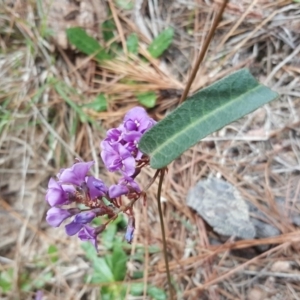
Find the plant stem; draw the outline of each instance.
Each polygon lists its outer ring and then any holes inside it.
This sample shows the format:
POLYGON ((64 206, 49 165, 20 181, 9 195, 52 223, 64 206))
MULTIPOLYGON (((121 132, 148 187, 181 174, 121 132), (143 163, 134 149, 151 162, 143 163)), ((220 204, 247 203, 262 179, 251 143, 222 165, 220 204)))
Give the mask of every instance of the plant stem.
POLYGON ((224 0, 222 4, 221 8, 218 14, 215 18, 211 28, 202 48, 198 58, 196 62, 196 64, 189 79, 182 95, 179 101, 179 105, 180 104, 185 100, 187 96, 191 86, 195 78, 198 71, 200 65, 206 53, 213 36, 227 4, 229 0, 224 0))
POLYGON ((161 227, 163 244, 163 250, 166 268, 167 277, 169 288, 170 295, 170 299, 174 299, 173 294, 173 287, 171 281, 171 277, 169 267, 167 251, 166 235, 165 232, 164 221, 161 204, 160 198, 161 200, 162 182, 163 184, 164 175, 166 170, 165 168, 160 170, 160 177, 158 187, 157 195, 157 199, 158 209, 161 227))

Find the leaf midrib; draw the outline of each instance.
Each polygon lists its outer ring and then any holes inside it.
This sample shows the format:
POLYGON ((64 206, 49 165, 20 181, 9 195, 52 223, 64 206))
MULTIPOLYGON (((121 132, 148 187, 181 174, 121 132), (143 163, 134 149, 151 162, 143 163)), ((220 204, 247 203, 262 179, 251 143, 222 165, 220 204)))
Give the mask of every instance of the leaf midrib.
POLYGON ((261 87, 262 86, 258 84, 255 86, 256 87, 251 89, 239 96, 235 98, 231 101, 229 101, 224 105, 222 105, 218 108, 214 110, 213 110, 207 114, 202 118, 197 120, 196 122, 192 123, 187 126, 182 128, 183 129, 173 135, 163 143, 157 147, 156 148, 154 151, 149 153, 149 155, 153 156, 157 153, 160 153, 160 150, 164 148, 166 144, 171 144, 178 136, 182 135, 182 132, 190 130, 190 128, 196 127, 199 123, 201 123, 212 115, 212 114, 223 110, 233 102, 240 98, 244 98, 245 96, 246 95, 252 91, 257 89, 261 87))

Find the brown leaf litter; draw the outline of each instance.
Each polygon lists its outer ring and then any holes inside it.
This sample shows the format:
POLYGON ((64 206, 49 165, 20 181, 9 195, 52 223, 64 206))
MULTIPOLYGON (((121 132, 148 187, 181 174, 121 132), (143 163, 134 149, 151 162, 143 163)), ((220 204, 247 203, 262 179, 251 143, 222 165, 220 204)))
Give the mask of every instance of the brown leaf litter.
MULTIPOLYGON (((44 218, 47 207, 44 198, 48 179, 62 167, 71 164, 76 156, 88 160, 97 160, 96 172, 108 183, 118 180, 117 176, 105 172, 98 156, 98 146, 103 134, 98 125, 107 129, 118 124, 126 111, 137 104, 136 91, 153 91, 159 96, 157 106, 148 112, 158 120, 176 106, 198 52, 210 27, 214 12, 221 1, 135 1, 133 10, 122 10, 114 1, 108 2, 115 15, 108 15, 108 3, 90 0, 65 1, 44 1, 42 7, 31 1, 5 1, 0 8, 0 66, 1 86, 0 101, 0 168, 1 214, 0 273, 11 268, 14 272, 12 291, 0 297, 6 299, 31 299, 33 293, 22 291, 20 284, 25 272, 33 280, 50 270, 53 276, 43 288, 47 299, 65 298, 70 299, 99 299, 99 287, 84 283, 84 277, 90 273, 90 267, 76 238, 66 238, 63 228, 53 229, 46 225, 44 218), (119 27, 115 32, 115 41, 124 48, 124 38, 135 31, 139 38, 139 54, 129 60, 124 53, 113 60, 101 65, 68 47, 64 34, 65 29, 72 26, 81 26, 102 43, 100 24, 109 17, 119 21, 119 27), (53 78, 75 89, 66 93, 78 105, 89 102, 102 92, 108 99, 108 112, 87 111, 97 124, 80 123, 76 114, 48 80, 53 78), (152 59, 146 50, 150 40, 169 25, 175 29, 175 38, 172 45, 160 59, 152 59), (50 245, 57 245, 59 261, 52 265, 46 252, 50 245), (43 24, 55 34, 52 38, 43 33, 43 24), (43 270, 36 261, 48 262, 43 270), (141 59, 143 54, 149 61, 141 59), (133 85, 125 84, 134 81, 133 85)), ((300 297, 299 224, 300 180, 300 137, 299 124, 300 106, 299 61, 300 25, 299 4, 290 0, 243 1, 230 2, 192 88, 191 93, 240 68, 247 67, 257 78, 280 94, 279 99, 206 138, 172 163, 169 167, 163 191, 163 203, 171 271, 182 299, 296 299, 300 297), (210 176, 223 179, 237 188, 242 197, 254 207, 259 219, 276 229, 278 235, 246 240, 223 239, 194 212, 186 206, 186 196, 190 187, 210 176)), ((139 246, 144 248, 143 261, 129 259, 126 283, 133 282, 132 271, 143 271, 143 282, 165 289, 167 284, 163 258, 160 252, 152 254, 148 245, 162 247, 155 195, 157 186, 157 181, 149 191, 146 207, 138 202, 135 210, 138 228, 130 254, 138 253, 139 246)), ((148 168, 139 178, 143 186, 154 172, 148 168)), ((100 256, 108 251, 100 244, 100 256)), ((145 295, 138 299, 148 299, 145 295)))

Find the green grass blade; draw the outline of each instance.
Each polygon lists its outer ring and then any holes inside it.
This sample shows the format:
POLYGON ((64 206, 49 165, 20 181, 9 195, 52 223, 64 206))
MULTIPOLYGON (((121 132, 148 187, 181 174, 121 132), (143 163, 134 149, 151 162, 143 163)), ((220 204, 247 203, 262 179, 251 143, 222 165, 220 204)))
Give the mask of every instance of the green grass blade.
POLYGON ((180 106, 165 118, 144 134, 139 143, 139 149, 150 157, 150 164, 152 168, 159 169, 166 166, 181 154, 206 136, 220 129, 226 125, 236 120, 253 111, 263 105, 277 98, 278 94, 266 87, 258 83, 248 70, 243 69, 228 76, 208 87, 198 92, 187 100, 180 106))

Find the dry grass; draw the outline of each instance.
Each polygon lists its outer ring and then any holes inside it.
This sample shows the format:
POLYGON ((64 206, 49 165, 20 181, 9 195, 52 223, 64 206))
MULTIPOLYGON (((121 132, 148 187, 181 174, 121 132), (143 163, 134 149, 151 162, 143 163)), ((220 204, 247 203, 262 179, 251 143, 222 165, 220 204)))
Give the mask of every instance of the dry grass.
MULTIPOLYGON (((212 16, 220 1, 136 1, 134 9, 122 12, 111 0, 102 5, 109 5, 118 30, 116 40, 121 43, 126 54, 125 36, 137 31, 140 41, 139 52, 149 58, 149 64, 136 57, 130 61, 124 55, 99 67, 93 60, 64 47, 64 36, 59 40, 51 38, 48 33, 48 18, 52 10, 40 1, 2 1, 0 3, 0 178, 0 214, 1 218, 0 237, 0 271, 13 269, 12 291, 1 295, 1 299, 31 299, 36 288, 32 287, 26 292, 20 288, 25 273, 34 282, 50 271, 54 274, 47 282, 44 293, 48 299, 99 299, 99 287, 85 284, 83 279, 90 269, 77 238, 66 238, 63 229, 50 229, 44 220, 47 207, 44 198, 48 179, 62 167, 70 165, 76 156, 97 161, 96 170, 108 183, 117 180, 116 175, 106 174, 98 157, 98 146, 104 130, 118 124, 127 110, 137 104, 135 91, 155 91, 158 96, 157 106, 149 112, 157 121, 176 106, 197 55, 212 22, 212 16), (107 112, 85 111, 96 122, 82 123, 57 88, 56 83, 62 83, 64 94, 77 104, 89 103, 98 93, 105 93, 110 100, 107 112), (153 59, 147 54, 146 46, 150 39, 170 24, 176 31, 174 43, 161 60, 153 59), (50 245, 58 246, 59 260, 54 264, 50 264, 47 250, 50 245), (124 84, 125 80, 135 80, 135 85, 124 84)), ((170 165, 163 191, 165 221, 167 228, 171 272, 178 289, 179 299, 299 299, 300 295, 299 229, 291 217, 292 212, 299 217, 300 187, 300 132, 299 128, 300 102, 300 8, 298 3, 286 0, 235 1, 231 0, 192 88, 192 92, 242 67, 248 67, 257 78, 280 94, 280 99, 258 110, 206 139, 191 149, 170 165), (266 222, 278 228, 280 235, 257 240, 225 241, 216 236, 201 219, 185 205, 187 190, 199 180, 210 175, 222 177, 236 186, 244 197, 265 214, 266 222), (275 204, 278 197, 284 201, 283 209, 275 204)), ((135 254, 138 244, 146 247, 142 265, 131 259, 128 263, 128 284, 133 270, 144 270, 144 282, 166 289, 166 277, 162 253, 149 254, 148 245, 162 246, 155 194, 157 182, 149 191, 146 207, 138 203, 135 210, 138 228, 131 254, 135 254)), ((92 23, 80 23, 96 1, 82 1, 78 14, 75 1, 61 1, 67 6, 57 11, 58 18, 65 20, 64 26, 82 25, 101 40, 98 26, 104 16, 98 8, 92 23)), ((140 182, 145 183, 153 172, 149 168, 141 175, 140 182)))

